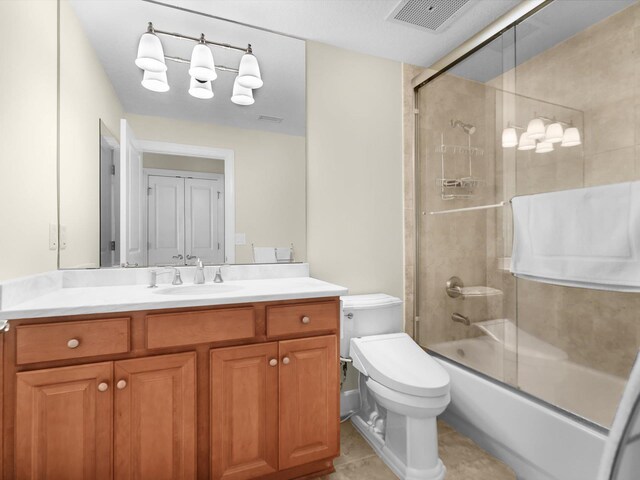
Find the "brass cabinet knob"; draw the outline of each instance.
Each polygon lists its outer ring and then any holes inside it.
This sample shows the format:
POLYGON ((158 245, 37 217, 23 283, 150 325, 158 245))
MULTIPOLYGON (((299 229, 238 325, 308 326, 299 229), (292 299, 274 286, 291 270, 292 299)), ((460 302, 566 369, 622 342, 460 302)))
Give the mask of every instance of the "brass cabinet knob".
POLYGON ((122 379, 117 382, 116 387, 120 390, 126 388, 127 384, 126 380, 122 379))
POLYGON ((80 342, 78 339, 74 338, 71 338, 67 343, 68 348, 73 349, 77 348, 79 346, 80 342))
POLYGON ((306 316, 303 316, 301 320, 302 323, 305 324, 309 324, 311 320, 310 317, 306 316))
POLYGON ((277 366, 278 362, 277 359, 273 358, 269 360, 269 365, 273 367, 277 366))
POLYGON ((98 384, 98 387, 97 387, 100 392, 104 392, 108 390, 109 386, 108 387, 108 383, 104 382, 102 382, 98 384))
POLYGON ((291 362, 290 361, 289 357, 285 357, 282 359, 282 363, 285 365, 287 365, 291 362))

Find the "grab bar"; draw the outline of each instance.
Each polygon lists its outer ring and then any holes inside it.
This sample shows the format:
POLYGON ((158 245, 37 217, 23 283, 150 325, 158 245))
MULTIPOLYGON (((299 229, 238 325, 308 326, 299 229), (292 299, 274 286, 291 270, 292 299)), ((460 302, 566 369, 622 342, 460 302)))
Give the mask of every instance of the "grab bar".
POLYGON ((454 213, 471 211, 491 209, 496 208, 502 207, 506 204, 503 200, 502 202, 496 204, 477 206, 446 210, 438 211, 431 211, 429 215, 438 215, 450 213, 454 213))

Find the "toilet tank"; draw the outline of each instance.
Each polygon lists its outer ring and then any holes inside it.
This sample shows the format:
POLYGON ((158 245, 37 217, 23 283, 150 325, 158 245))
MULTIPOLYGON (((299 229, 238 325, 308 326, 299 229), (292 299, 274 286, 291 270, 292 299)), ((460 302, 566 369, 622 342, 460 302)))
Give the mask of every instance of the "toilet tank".
POLYGON ((404 332, 404 326, 402 300, 396 297, 384 294, 367 294, 359 295, 341 296, 341 302, 342 306, 341 327, 340 355, 346 358, 350 356, 349 351, 351 338, 383 334, 404 332))

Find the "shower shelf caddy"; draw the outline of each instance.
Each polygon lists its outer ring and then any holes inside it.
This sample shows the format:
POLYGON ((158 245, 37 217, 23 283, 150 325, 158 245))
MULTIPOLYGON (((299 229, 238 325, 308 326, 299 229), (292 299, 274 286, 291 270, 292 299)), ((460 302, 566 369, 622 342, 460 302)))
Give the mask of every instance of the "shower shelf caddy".
POLYGON ((436 178, 436 185, 440 187, 441 191, 441 199, 448 200, 462 198, 470 198, 474 196, 477 187, 485 184, 485 180, 473 177, 472 158, 484 156, 484 150, 480 148, 471 146, 471 135, 468 136, 468 145, 459 145, 445 144, 444 137, 444 132, 441 135, 441 144, 434 150, 441 155, 441 178, 436 178), (445 173, 445 154, 461 154, 466 155, 468 166, 468 176, 454 178, 448 177, 445 173))

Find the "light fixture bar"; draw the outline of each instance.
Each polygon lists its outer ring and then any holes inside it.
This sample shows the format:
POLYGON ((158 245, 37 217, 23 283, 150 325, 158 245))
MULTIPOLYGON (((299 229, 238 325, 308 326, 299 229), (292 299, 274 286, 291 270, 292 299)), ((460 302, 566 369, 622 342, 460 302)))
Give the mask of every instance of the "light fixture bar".
POLYGON ((188 40, 193 41, 198 43, 202 43, 223 48, 228 49, 236 50, 245 53, 251 53, 251 47, 250 43, 247 47, 240 47, 229 44, 216 42, 201 38, 188 36, 182 34, 158 30, 154 28, 152 22, 149 22, 148 31, 156 34, 168 36, 175 38, 188 40))
MULTIPOLYGON (((189 64, 190 64, 190 61, 179 57, 167 56, 166 54, 164 57, 165 59, 176 63, 189 64)), ((214 69, 221 71, 237 73, 240 71, 231 67, 227 67, 222 65, 215 65, 214 69)))

